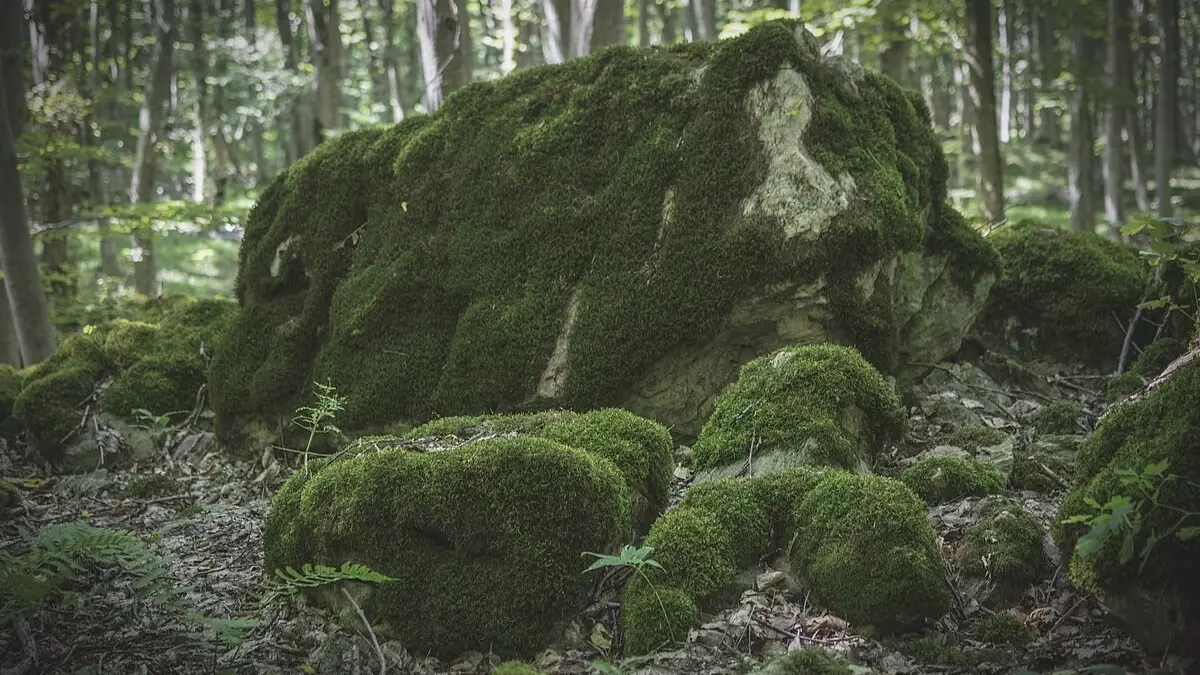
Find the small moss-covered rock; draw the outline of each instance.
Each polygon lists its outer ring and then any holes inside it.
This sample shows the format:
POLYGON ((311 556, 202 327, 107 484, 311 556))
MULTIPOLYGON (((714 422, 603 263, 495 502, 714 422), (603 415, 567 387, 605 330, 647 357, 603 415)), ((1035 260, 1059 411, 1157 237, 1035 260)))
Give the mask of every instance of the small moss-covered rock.
POLYGON ((1032 424, 1039 434, 1050 435, 1074 434, 1080 432, 1079 421, 1082 411, 1082 404, 1078 401, 1070 399, 1059 399, 1035 412, 1032 418, 1032 424))
POLYGON ((834 345, 813 345, 787 348, 749 362, 743 368, 737 382, 718 399, 716 408, 693 446, 698 467, 715 468, 747 461, 752 452, 756 461, 753 473, 758 476, 765 472, 757 462, 779 454, 789 459, 772 463, 783 467, 808 464, 860 470, 866 467, 886 442, 900 437, 908 422, 898 398, 880 374, 853 348, 834 345))
POLYGON ((630 581, 622 602, 621 616, 626 651, 631 654, 648 654, 671 646, 684 638, 690 629, 697 625, 699 618, 699 610, 693 597, 684 591, 676 588, 652 586, 636 575, 630 581))
POLYGON ((52 462, 63 459, 67 447, 82 418, 82 406, 93 394, 96 387, 110 367, 101 342, 95 334, 82 334, 68 338, 50 358, 28 374, 13 407, 13 418, 20 427, 28 430, 31 443, 42 456, 52 462))
POLYGON ((550 439, 606 458, 613 462, 626 478, 632 491, 634 524, 643 533, 666 506, 672 473, 674 445, 667 429, 659 424, 620 409, 601 409, 582 413, 560 410, 523 414, 441 418, 417 427, 406 434, 406 438, 457 437, 463 440, 479 436, 523 434, 550 439))
POLYGON ((967 528, 959 549, 959 557, 966 571, 977 576, 985 576, 996 585, 996 590, 992 597, 998 604, 1012 602, 1019 598, 1026 588, 1040 579, 1048 564, 1044 548, 1045 530, 1021 505, 1008 500, 998 499, 988 503, 982 508, 979 519, 967 528))
POLYGON ((517 661, 510 661, 499 664, 490 670, 490 675, 541 675, 541 671, 533 666, 517 661))
POLYGON ((1138 373, 1131 371, 1126 372, 1112 377, 1108 379, 1106 389, 1106 399, 1108 403, 1112 404, 1124 399, 1140 389, 1146 383, 1146 379, 1138 373))
POLYGON ((924 506, 915 493, 900 481, 878 476, 856 475, 834 472, 813 488, 796 504, 794 518, 799 527, 792 555, 793 569, 818 601, 851 622, 887 632, 913 627, 944 613, 950 607, 940 552, 924 506))
POLYGON ((845 663, 823 649, 818 647, 805 647, 774 658, 752 672, 752 675, 852 675, 854 671, 845 663))
POLYGON ((736 564, 740 569, 753 564, 769 543, 772 533, 772 526, 768 502, 764 501, 761 489, 751 480, 728 478, 710 480, 690 488, 677 509, 684 510, 695 509, 713 514, 721 521, 723 529, 734 534, 733 541, 736 564))
POLYGON ((1148 379, 1156 377, 1173 361, 1184 353, 1186 346, 1182 341, 1174 338, 1162 338, 1148 345, 1133 363, 1128 370, 1148 379))
POLYGON ((978 327, 986 340, 1030 350, 1034 353, 1088 366, 1111 366, 1119 355, 1124 337, 1122 329, 1112 319, 1112 315, 1126 316, 1138 302, 1149 281, 1146 267, 1132 248, 1106 239, 1098 235, 1056 228, 1033 221, 1022 221, 998 230, 989 238, 1001 256, 1002 272, 991 293, 978 327))
POLYGON ((1035 448, 1014 453, 1014 464, 1010 482, 1011 487, 1016 490, 1026 490, 1041 493, 1047 493, 1067 488, 1072 472, 1072 466, 1059 456, 1039 451, 1035 448))
POLYGON ((950 443, 973 453, 982 448, 994 446, 1003 442, 1008 436, 999 429, 983 425, 970 425, 957 429, 950 438, 950 443))
POLYGON ((320 461, 310 474, 296 472, 275 496, 264 530, 265 564, 268 570, 311 562, 337 566, 350 559, 396 579, 369 589, 359 602, 377 633, 401 639, 413 649, 450 657, 468 649, 491 650, 503 656, 529 656, 552 639, 566 619, 582 608, 594 579, 582 573, 584 552, 611 552, 629 531, 629 491, 625 478, 609 459, 540 437, 505 437, 480 440, 437 452, 413 452, 400 444, 376 443, 349 458, 320 461))
POLYGON ((981 497, 1002 493, 1006 479, 995 466, 971 458, 952 455, 924 457, 902 472, 900 479, 928 504, 939 504, 968 497, 981 497))
MULTIPOLYGON (((1065 556, 1070 554, 1069 577, 1074 584, 1088 591, 1101 593, 1114 604, 1142 594, 1163 599, 1157 604, 1165 611, 1174 604, 1188 609, 1175 618, 1187 626, 1200 625, 1195 609, 1200 606, 1200 579, 1194 572, 1200 565, 1200 539, 1183 540, 1169 535, 1158 540, 1142 571, 1140 557, 1146 543, 1145 534, 1136 538, 1134 553, 1127 562, 1121 563, 1121 537, 1113 537, 1093 555, 1085 558, 1074 551, 1077 540, 1090 529, 1086 524, 1067 525, 1062 521, 1070 516, 1095 513, 1087 501, 1105 504, 1115 496, 1133 497, 1130 487, 1122 483, 1121 472, 1143 473, 1147 466, 1167 462, 1166 473, 1178 477, 1166 482, 1157 496, 1164 508, 1143 508, 1141 532, 1165 533, 1177 524, 1179 511, 1200 512, 1200 491, 1193 486, 1200 483, 1200 404, 1200 359, 1180 368, 1137 401, 1112 407, 1079 449, 1073 488, 1062 503, 1053 530, 1056 545, 1065 556)), ((1177 644, 1183 638, 1173 621, 1142 614, 1128 617, 1144 629, 1138 639, 1159 644, 1174 637, 1177 644)))
POLYGON ((982 642, 998 645, 1022 646, 1029 641, 1029 632, 1021 621, 1013 615, 1006 613, 994 613, 983 618, 976 625, 973 632, 976 639, 982 642))

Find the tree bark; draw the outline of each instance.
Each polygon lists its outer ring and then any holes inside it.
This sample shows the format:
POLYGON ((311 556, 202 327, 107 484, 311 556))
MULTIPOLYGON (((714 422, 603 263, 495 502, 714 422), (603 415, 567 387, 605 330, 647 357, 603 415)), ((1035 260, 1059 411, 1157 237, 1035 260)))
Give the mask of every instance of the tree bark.
MULTIPOLYGON (((896 14, 891 14, 884 17, 883 24, 883 36, 884 48, 880 56, 881 70, 901 85, 910 86, 908 70, 909 70, 909 42, 906 35, 906 23, 903 16, 896 14)), ((888 7, 892 7, 896 3, 884 3, 888 7)))
POLYGON ((469 23, 465 0, 418 0, 417 8, 421 62, 425 85, 424 98, 426 111, 433 112, 440 107, 446 96, 470 82, 473 72, 469 23))
POLYGON ((1110 237, 1120 241, 1120 227, 1124 221, 1123 191, 1124 187, 1125 147, 1122 132, 1129 117, 1128 111, 1132 104, 1130 93, 1125 89, 1130 77, 1130 62, 1122 57, 1127 56, 1130 37, 1130 13, 1129 0, 1108 0, 1106 62, 1106 68, 1110 83, 1110 92, 1105 120, 1105 143, 1104 166, 1105 194, 1105 217, 1108 224, 1110 237))
MULTIPOLYGON (((541 5, 543 17, 542 46, 545 63, 556 64, 565 62, 570 52, 571 21, 572 15, 572 0, 541 0, 541 5)), ((418 0, 419 4, 428 0, 418 0)))
MULTIPOLYGON (((24 83, 21 68, 12 68, 12 60, 5 58, 4 68, 0 68, 0 265, 13 328, 20 350, 22 363, 27 366, 41 362, 53 354, 57 342, 41 280, 38 263, 24 208, 24 199, 18 167, 15 143, 28 117, 24 107, 24 83), (19 102, 21 108, 10 110, 8 105, 19 102)), ((19 30, 23 22, 20 5, 14 2, 0 3, 0 54, 10 57, 23 49, 19 30)))
POLYGON ((189 39, 192 46, 192 63, 195 80, 194 126, 192 136, 192 172, 193 202, 200 203, 206 200, 208 170, 206 149, 209 112, 207 106, 208 89, 207 85, 208 63, 207 45, 204 30, 204 14, 205 0, 191 0, 188 10, 189 39))
POLYGON ((933 79, 930 101, 931 113, 934 124, 942 129, 949 130, 951 126, 951 118, 954 64, 949 55, 940 54, 934 58, 933 79))
POLYGON ((638 43, 638 46, 642 48, 648 47, 651 43, 650 36, 649 21, 650 11, 649 13, 650 0, 637 0, 638 43))
MULTIPOLYGON (((396 47, 394 7, 394 0, 380 0, 380 6, 382 14, 382 24, 384 35, 384 52, 383 57, 385 73, 388 88, 389 104, 393 122, 397 123, 403 120, 405 116, 402 104, 396 47)), ((511 7, 513 0, 505 0, 511 7)))
POLYGON ((1013 113, 1013 98, 1014 92, 1013 79, 1014 75, 1013 54, 1014 43, 1013 34, 1013 0, 1002 0, 999 6, 997 25, 1000 51, 1001 51, 1001 88, 998 116, 998 130, 1000 141, 1005 144, 1010 140, 1012 127, 1013 113))
POLYGON ((316 142, 323 140, 325 132, 341 128, 342 93, 341 88, 342 49, 339 28, 338 0, 309 0, 307 6, 308 33, 310 59, 315 72, 314 85, 315 109, 317 125, 316 142))
MULTIPOLYGON (((1056 97, 1055 82, 1059 74, 1060 66, 1058 57, 1052 8, 1043 3, 1036 8, 1037 17, 1034 25, 1042 97, 1056 97)), ((1057 106, 1048 106, 1043 104, 1039 114, 1039 122, 1036 140, 1054 147, 1061 146, 1061 133, 1059 113, 1057 106)))
POLYGON ((1004 221, 1004 199, 1003 166, 997 129, 994 70, 992 61, 991 0, 966 0, 966 18, 967 36, 965 55, 970 74, 970 88, 972 105, 974 109, 973 142, 977 157, 977 185, 981 214, 986 223, 994 225, 1004 221))
MULTIPOLYGON (((289 143, 287 147, 288 162, 293 162, 311 151, 316 146, 315 125, 310 91, 296 95, 290 105, 288 112, 289 143)), ((275 0, 276 26, 284 49, 285 65, 295 77, 301 77, 300 62, 300 46, 292 29, 290 6, 290 0, 275 0)))
POLYGON ((589 50, 594 51, 607 46, 626 43, 626 36, 624 22, 625 0, 596 0, 595 12, 589 50))
MULTIPOLYGON (((261 121, 254 112, 247 121, 245 134, 249 138, 254 165, 255 185, 260 187, 269 182, 270 174, 263 139, 261 121)), ((252 51, 257 50, 257 16, 255 0, 243 0, 243 15, 246 38, 252 51)))
MULTIPOLYGON (((717 9, 717 5, 716 0, 692 0, 696 13, 699 40, 716 40, 719 34, 719 30, 716 13, 717 9)), ((796 15, 798 15, 798 8, 799 4, 797 0, 796 5, 796 15)))
POLYGON ((1156 105, 1155 166, 1155 177, 1157 205, 1157 215, 1161 218, 1172 217, 1172 212, 1170 180, 1176 151, 1177 135, 1179 56, 1179 0, 1158 0, 1161 49, 1159 88, 1156 105))
POLYGON ((1081 20, 1072 21, 1070 30, 1072 50, 1075 61, 1076 80, 1070 107, 1070 135, 1068 165, 1068 196, 1071 228, 1077 231, 1095 232, 1095 197, 1093 189, 1094 155, 1095 136, 1092 121, 1093 95, 1089 59, 1089 45, 1081 20))
POLYGON ((1152 208, 1148 187, 1149 169, 1146 165, 1147 154, 1141 113, 1143 106, 1139 104, 1138 89, 1134 77, 1135 66, 1138 62, 1140 50, 1135 50, 1133 40, 1133 16, 1130 20, 1131 31, 1126 40, 1117 43, 1117 47, 1121 52, 1120 58, 1125 64, 1125 80, 1122 87, 1128 98, 1125 123, 1128 136, 1128 151, 1130 175, 1134 190, 1138 211, 1150 212, 1152 208))
POLYGON ((371 17, 372 9, 370 0, 358 0, 359 9, 362 17, 364 39, 367 56, 367 67, 371 90, 373 103, 387 109, 389 105, 389 100, 386 80, 381 62, 381 55, 372 45, 378 44, 375 35, 375 27, 371 17))
MULTIPOLYGON (((132 170, 130 196, 131 203, 147 203, 153 200, 156 180, 157 146, 162 139, 166 104, 173 70, 173 60, 177 31, 174 0, 156 0, 158 9, 155 33, 157 47, 154 65, 139 114, 139 130, 132 170)), ((134 231, 134 241, 138 251, 135 260, 135 291, 143 295, 152 296, 157 294, 157 267, 154 241, 151 230, 143 227, 134 231)))

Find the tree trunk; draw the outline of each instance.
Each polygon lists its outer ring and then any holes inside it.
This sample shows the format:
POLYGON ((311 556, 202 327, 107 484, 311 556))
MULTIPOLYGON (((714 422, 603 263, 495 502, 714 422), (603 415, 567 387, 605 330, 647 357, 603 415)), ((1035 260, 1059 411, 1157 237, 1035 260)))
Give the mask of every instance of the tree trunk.
POLYGON ((650 37, 649 20, 650 14, 649 10, 650 6, 650 0, 637 0, 638 43, 638 46, 643 48, 648 47, 651 43, 650 37))
MULTIPOLYGON (((289 107, 288 118, 289 139, 288 154, 289 162, 297 160, 312 150, 317 142, 313 117, 313 105, 311 101, 311 93, 306 92, 297 95, 289 107)), ((276 24, 284 50, 285 64, 294 77, 301 78, 300 61, 300 46, 292 29, 290 9, 290 0, 275 0, 276 24)))
MULTIPOLYGON (((1042 96, 1057 98, 1055 82, 1059 74, 1059 64, 1055 34, 1055 23, 1052 19, 1054 9, 1042 3, 1036 9, 1037 17, 1034 25, 1042 96)), ((1036 140, 1054 147, 1061 146, 1061 134, 1059 112, 1057 106, 1049 106, 1044 103, 1041 109, 1036 140)))
POLYGON ((681 9, 684 21, 684 40, 688 42, 695 41, 698 30, 697 20, 694 0, 682 0, 682 5, 681 9))
POLYGON ((884 48, 880 55, 881 71, 902 85, 910 86, 908 71, 909 51, 908 47, 909 42, 906 36, 906 25, 902 16, 892 15, 885 17, 883 24, 884 34, 883 38, 884 48))
MULTIPOLYGON (((148 203, 154 198, 158 143, 163 140, 164 115, 173 69, 173 58, 177 33, 174 0, 156 0, 158 8, 155 34, 157 47, 154 65, 139 114, 139 130, 132 170, 130 197, 132 203, 148 203)), ((135 261, 135 290, 142 295, 153 296, 157 294, 157 267, 152 233, 147 227, 134 230, 134 240, 137 250, 135 261)))
POLYGON ((465 0, 418 0, 417 5, 421 62, 425 85, 424 97, 426 111, 431 112, 438 109, 446 96, 470 82, 473 72, 469 23, 465 0))
POLYGON ((310 59, 314 69, 314 91, 317 131, 315 140, 318 144, 324 137, 324 133, 341 127, 342 94, 341 89, 341 44, 339 26, 338 0, 310 0, 307 4, 308 33, 310 59))
POLYGON ((972 105, 975 113, 973 139, 977 157, 977 185, 981 214, 986 224, 995 225, 1004 220, 1004 197, 1003 168, 997 128, 994 72, 992 60, 991 0, 966 0, 966 18, 967 36, 965 55, 970 74, 970 86, 972 105))
MULTIPOLYGON (((716 15, 717 7, 716 0, 692 0, 696 13, 698 36, 698 40, 715 40, 719 34, 719 29, 716 15)), ((797 1, 797 16, 798 14, 798 0, 797 1)))
MULTIPOLYGON (((403 120, 405 116, 401 101, 400 82, 396 49, 394 6, 394 0, 380 0, 384 38, 384 68, 388 87, 389 105, 392 115, 392 121, 397 123, 403 120)), ((504 0, 509 4, 511 17, 511 8, 513 0, 504 0)))
POLYGON ((932 91, 930 103, 932 118, 935 125, 945 130, 951 129, 951 118, 954 64, 950 56, 946 54, 939 54, 934 61, 932 91))
POLYGON ((206 199, 208 170, 206 149, 209 112, 207 106, 207 90, 208 58, 206 40, 204 30, 204 14, 205 0, 191 0, 188 12, 189 39, 192 46, 192 63, 195 81, 194 123, 192 137, 192 172, 193 202, 202 203, 206 199))
POLYGON ((596 5, 590 44, 590 51, 594 51, 607 46, 626 43, 626 36, 624 24, 625 0, 596 0, 596 5))
POLYGON ((670 0, 656 0, 656 6, 661 15, 662 25, 662 30, 660 36, 660 44, 669 45, 675 44, 678 39, 678 19, 676 11, 670 0))
POLYGON ((999 43, 1001 54, 1001 89, 998 116, 998 130, 1000 141, 1007 144, 1011 137, 1013 113, 1013 79, 1014 75, 1013 54, 1014 43, 1013 30, 1013 0, 1002 0, 999 9, 997 22, 999 43))
POLYGON ((1177 135, 1179 56, 1179 0, 1158 0, 1161 54, 1160 65, 1159 92, 1156 104, 1155 167, 1155 179, 1158 217, 1163 218, 1173 216, 1170 181, 1176 151, 1177 135))
POLYGON ((13 318, 12 308, 8 298, 6 285, 0 279, 0 363, 12 366, 19 369, 23 364, 20 347, 13 318))
POLYGON ((568 58, 584 56, 588 54, 591 44, 597 5, 598 0, 571 0, 570 5, 571 18, 570 23, 568 58))
POLYGON ((1105 120, 1105 152, 1104 156, 1105 204, 1105 216, 1111 239, 1120 240, 1120 227, 1124 221, 1123 192, 1124 187, 1125 145, 1122 134, 1132 102, 1125 85, 1129 81, 1130 63, 1122 57, 1127 56, 1130 37, 1130 25, 1129 0, 1108 0, 1106 63, 1107 74, 1110 79, 1110 92, 1105 120))
MULTIPOLYGON (((266 185, 270 178, 262 132, 261 121, 256 112, 247 119, 245 135, 249 138, 254 165, 255 185, 260 187, 266 185)), ((252 51, 256 51, 257 45, 257 16, 255 0, 243 0, 243 8, 244 28, 247 40, 252 51)), ((255 96, 255 92, 250 92, 251 99, 255 96)))
POLYGON ((14 54, 24 51, 19 31, 22 24, 21 6, 14 2, 0 3, 0 54, 6 57, 0 70, 0 265, 14 333, 21 352, 21 362, 27 366, 41 362, 52 354, 56 347, 56 339, 40 277, 39 267, 24 209, 24 197, 18 168, 15 141, 23 129, 27 116, 24 106, 24 86, 22 69, 13 67, 14 60, 19 66, 21 60, 14 54), (10 110, 9 105, 19 103, 20 108, 10 110))
POLYGON ((1070 29, 1072 52, 1075 59, 1074 69, 1077 75, 1070 106, 1070 135, 1068 163, 1068 196, 1071 228, 1077 231, 1095 232, 1095 203, 1093 185, 1095 133, 1092 124, 1093 97, 1089 58, 1089 45, 1081 20, 1072 20, 1070 29))
POLYGON ((364 40, 364 48, 367 54, 367 68, 371 88, 373 104, 378 105, 386 109, 389 107, 389 100, 386 81, 381 63, 380 55, 372 45, 378 44, 375 37, 374 25, 371 19, 372 8, 369 0, 357 0, 362 17, 364 40))
MULTIPOLYGON (((545 63, 553 64, 564 63, 570 52, 570 47, 572 4, 572 0, 541 0, 541 5, 543 16, 542 46, 545 63)), ((418 0, 418 8, 421 3, 429 0, 418 0)))

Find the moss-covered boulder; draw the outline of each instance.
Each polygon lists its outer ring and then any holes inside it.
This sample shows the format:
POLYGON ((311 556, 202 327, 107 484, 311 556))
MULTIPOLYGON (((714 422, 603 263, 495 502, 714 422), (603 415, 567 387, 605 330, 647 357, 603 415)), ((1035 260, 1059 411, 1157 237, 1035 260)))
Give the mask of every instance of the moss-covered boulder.
POLYGON ((1009 348, 1031 355, 1096 367, 1113 367, 1119 355, 1125 334, 1112 315, 1128 320, 1150 281, 1145 266, 1134 249, 1091 233, 1071 231, 1027 220, 999 229, 989 237, 1002 261, 1002 274, 995 284, 976 329, 985 344, 1009 348))
POLYGON ((990 605, 1001 606, 1015 602, 1028 587, 1040 580, 1048 565, 1045 549, 1045 529, 1020 504, 1006 499, 993 499, 983 504, 978 519, 966 529, 958 551, 959 559, 965 571, 977 578, 986 579, 991 590, 986 600, 990 605))
POLYGON ((827 344, 787 348, 752 360, 743 367, 737 382, 718 398, 716 408, 702 429, 693 447, 696 467, 707 470, 703 475, 736 475, 744 471, 757 476, 808 463, 865 472, 886 442, 898 439, 907 427, 907 418, 897 396, 880 374, 853 348, 827 344))
MULTIPOLYGON (((629 535, 629 479, 607 458, 543 438, 526 436, 481 439, 446 449, 426 449, 398 439, 373 439, 356 444, 339 458, 321 461, 293 475, 276 494, 264 530, 266 570, 312 562, 337 566, 348 560, 361 563, 395 580, 357 590, 359 603, 377 634, 403 641, 412 650, 450 658, 468 649, 526 658, 553 641, 567 620, 584 607, 595 578, 583 574, 585 552, 610 552, 629 535)), ((355 622, 354 609, 333 593, 317 593, 315 597, 355 622)))
POLYGON ((1010 484, 1013 489, 1045 493, 1069 488, 1075 465, 1077 449, 1085 437, 1081 435, 1049 435, 1039 437, 1028 446, 1014 453, 1014 461, 1010 484))
POLYGON ((210 383, 223 434, 232 440, 243 417, 289 414, 309 383, 329 379, 350 400, 339 424, 355 431, 438 414, 504 411, 531 405, 585 409, 618 404, 693 436, 742 363, 785 345, 826 341, 855 344, 881 371, 898 373, 909 361, 934 362, 957 348, 999 267, 994 252, 946 201, 947 167, 922 97, 882 76, 819 53, 815 40, 794 22, 772 22, 728 40, 638 50, 619 46, 559 65, 537 67, 456 91, 434 115, 414 117, 390 128, 355 131, 325 143, 277 176, 250 213, 241 250, 237 294, 243 308, 229 346, 216 355, 210 383))
POLYGON ((999 445, 1007 439, 1007 435, 1001 429, 979 424, 965 426, 958 429, 950 436, 950 444, 959 447, 969 452, 975 452, 983 448, 999 445))
POLYGON ((1039 409, 1030 416, 1030 421, 1039 434, 1046 435, 1066 435, 1079 433, 1081 429, 1079 422, 1083 412, 1082 404, 1078 401, 1070 399, 1059 399, 1039 409))
POLYGON ((13 407, 22 387, 24 376, 23 372, 6 364, 0 364, 0 434, 11 430, 12 425, 10 421, 13 407))
POLYGON ((854 672, 846 662, 840 660, 825 650, 819 647, 805 647, 771 659, 758 668, 752 671, 751 675, 852 675, 854 672))
POLYGON ((1158 386, 1110 410, 1079 449, 1073 487, 1062 503, 1054 529, 1055 543, 1069 561, 1069 579, 1080 588, 1099 593, 1147 647, 1156 650, 1184 644, 1191 648, 1200 641, 1200 579, 1194 571, 1200 567, 1200 537, 1178 537, 1181 528, 1200 526, 1200 517, 1192 516, 1180 523, 1182 512, 1200 513, 1200 402, 1200 352, 1194 347, 1158 386), (1062 520, 1078 515, 1097 515, 1093 504, 1103 505, 1120 496, 1140 503, 1141 528, 1133 542, 1132 556, 1121 556, 1124 535, 1118 532, 1090 555, 1080 555, 1075 545, 1090 529, 1087 523, 1067 524, 1062 520), (1148 467, 1152 473, 1145 479, 1160 489, 1156 494, 1158 508, 1147 500, 1136 484, 1126 484, 1127 477, 1145 475, 1148 467), (1153 533, 1157 539, 1142 569, 1142 557, 1153 533))
POLYGON ((1185 345, 1182 341, 1172 338, 1163 338, 1150 344, 1125 372, 1108 379, 1106 392, 1108 403, 1115 403, 1140 390, 1145 384, 1158 375, 1173 361, 1184 353, 1185 345))
POLYGON ((218 300, 188 300, 165 314, 155 323, 115 320, 66 339, 50 359, 27 370, 11 413, 16 424, 27 431, 34 447, 44 459, 73 468, 94 469, 100 450, 95 439, 88 436, 94 425, 82 424, 89 415, 104 415, 117 420, 138 420, 143 410, 155 416, 190 412, 196 405, 205 381, 206 368, 237 308, 233 302, 218 300))
POLYGON ((673 443, 667 428, 622 409, 601 409, 582 413, 561 410, 522 414, 440 418, 415 428, 405 436, 410 439, 440 438, 452 444, 494 436, 527 435, 550 439, 606 458, 613 462, 627 479, 631 491, 634 527, 643 533, 667 505, 673 465, 673 443))
POLYGON ((1001 493, 1005 486, 1006 479, 994 465, 968 457, 947 454, 924 457, 902 472, 900 479, 928 504, 940 504, 968 497, 982 497, 1001 493))

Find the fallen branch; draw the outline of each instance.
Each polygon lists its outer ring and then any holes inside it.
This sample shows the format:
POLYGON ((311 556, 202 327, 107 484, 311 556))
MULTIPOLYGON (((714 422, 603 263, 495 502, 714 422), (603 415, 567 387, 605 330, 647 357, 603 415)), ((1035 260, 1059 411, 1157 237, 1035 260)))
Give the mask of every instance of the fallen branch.
POLYGON ((365 626, 377 655, 381 663, 381 667, 379 675, 386 675, 387 667, 386 658, 374 632, 364 612, 358 604, 344 587, 341 590, 347 599, 355 609, 357 614, 365 626))

